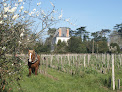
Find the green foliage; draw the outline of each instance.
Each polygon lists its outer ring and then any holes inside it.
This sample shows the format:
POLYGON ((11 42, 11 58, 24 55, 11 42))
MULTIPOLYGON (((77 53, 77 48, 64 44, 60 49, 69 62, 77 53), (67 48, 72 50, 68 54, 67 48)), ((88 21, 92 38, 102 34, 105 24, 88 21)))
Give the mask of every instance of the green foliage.
POLYGON ((92 39, 91 41, 86 41, 85 44, 86 42, 87 53, 92 53, 92 39))
POLYGON ((57 53, 66 53, 67 51, 67 46, 66 42, 63 41, 62 43, 61 40, 58 40, 58 42, 56 46, 55 44, 55 48, 54 52, 57 53))
POLYGON ((84 43, 82 41, 80 37, 71 37, 69 41, 68 42, 68 48, 69 52, 76 53, 86 53, 87 51, 86 52, 86 47, 84 43))
POLYGON ((82 37, 85 32, 86 32, 85 27, 81 27, 76 29, 77 30, 75 34, 76 35, 82 38, 83 40, 83 37, 82 37))
MULTIPOLYGON (((100 63, 101 58, 97 59, 100 61, 96 61, 96 56, 94 55, 92 55, 90 60, 90 64, 88 67, 86 62, 86 67, 83 67, 83 65, 81 65, 78 67, 77 68, 78 61, 74 61, 74 65, 73 63, 69 66, 67 63, 67 57, 62 58, 63 66, 62 65, 58 65, 59 64, 61 63, 59 57, 59 63, 57 63, 57 58, 55 55, 52 61, 52 64, 57 67, 45 67, 48 66, 44 64, 40 66, 40 70, 43 71, 47 72, 45 73, 43 72, 39 73, 36 77, 33 73, 30 77, 27 76, 28 72, 28 68, 27 65, 22 64, 22 71, 16 74, 12 75, 7 74, 6 80, 8 84, 6 84, 7 86, 5 90, 3 91, 8 91, 10 87, 12 92, 22 92, 20 91, 27 92, 33 91, 36 92, 53 92, 54 90, 57 92, 82 92, 80 91, 87 92, 115 92, 118 90, 112 91, 111 71, 111 69, 110 68, 108 73, 103 74, 97 70, 96 69, 97 65, 93 63, 97 62, 100 63), (72 69, 73 73, 72 74, 68 71, 72 69), (58 67, 58 66, 59 66, 59 70, 58 67), (12 83, 11 81, 12 79, 12 83)), ((119 69, 117 65, 115 65, 115 73, 116 89, 117 87, 117 81, 118 79, 122 80, 122 68, 120 65, 119 69)), ((116 62, 118 62, 118 57, 116 57, 116 62)), ((81 57, 80 64, 82 60, 82 58, 81 57)), ((47 59, 47 61, 45 63, 49 61, 49 59, 47 59)), ((3 85, 5 82, 6 81, 3 81, 3 85)), ((18 68, 20 68, 19 65, 18 68)), ((9 68, 10 69, 13 67, 9 68)), ((121 88, 120 91, 122 90, 121 88)), ((77 58, 78 60, 78 57, 77 58)), ((10 64, 11 66, 11 63, 10 64)))
POLYGON ((87 67, 89 68, 85 68, 84 71, 86 74, 94 74, 95 75, 99 73, 94 69, 90 67, 91 68, 87 67))
MULTIPOLYGON (((28 72, 28 70, 26 66, 22 66, 24 67, 24 70, 22 74, 23 74, 23 78, 22 79, 18 81, 20 85, 21 86, 17 88, 16 85, 11 85, 12 91, 15 92, 21 91, 28 92, 33 92, 31 91, 38 92, 53 92, 55 90, 57 92, 82 92, 80 91, 85 92, 110 92, 108 91, 112 92, 112 90, 107 88, 108 87, 104 85, 105 83, 105 79, 109 78, 108 77, 108 76, 101 74, 98 73, 94 75, 93 71, 92 73, 89 71, 92 71, 87 69, 81 72, 81 76, 76 75, 72 76, 66 73, 62 72, 49 68, 48 68, 46 72, 48 73, 46 74, 39 74, 36 76, 32 74, 32 76, 30 77, 27 76, 28 72), (85 73, 84 71, 88 72, 89 73, 85 73)), ((41 69, 42 71, 42 67, 43 67, 42 65, 41 69)), ((106 80, 107 82, 108 84, 108 80, 106 80)), ((94 71, 96 70, 91 70, 94 71)))
POLYGON ((116 24, 116 26, 114 26, 114 29, 116 29, 118 33, 118 36, 119 34, 122 38, 122 23, 120 24, 116 24))
MULTIPOLYGON (((98 52, 100 53, 104 53, 108 52, 109 49, 108 48, 107 42, 105 41, 99 41, 95 44, 98 44, 98 52)), ((96 47, 96 49, 97 49, 97 48, 96 47)))
POLYGON ((94 37, 94 39, 93 37, 94 41, 98 42, 96 41, 107 41, 107 38, 105 37, 101 37, 103 36, 99 35, 99 31, 97 32, 95 32, 90 35, 94 37))
POLYGON ((82 42, 83 43, 79 45, 78 50, 79 50, 78 53, 87 53, 87 51, 86 44, 82 42))
POLYGON ((48 45, 48 47, 51 47, 51 43, 54 35, 56 31, 56 28, 49 28, 48 31, 49 38, 48 36, 45 42, 45 45, 48 45))
POLYGON ((72 32, 74 33, 74 36, 81 37, 81 38, 83 41, 87 41, 89 38, 89 32, 87 32, 85 28, 87 27, 79 27, 81 28, 77 28, 76 31, 72 32))
POLYGON ((72 30, 71 29, 69 33, 70 37, 75 36, 75 32, 77 31, 72 30))
POLYGON ((104 53, 108 52, 109 48, 108 50, 107 41, 107 37, 105 37, 106 33, 109 33, 111 31, 107 29, 103 29, 100 31, 96 31, 98 32, 91 33, 91 36, 95 37, 92 39, 95 41, 94 44, 94 52, 97 53, 104 53))
POLYGON ((111 88, 112 81, 111 76, 108 76, 104 81, 103 79, 104 84, 103 82, 104 86, 105 86, 109 88, 111 88))
POLYGON ((38 53, 50 53, 51 48, 50 45, 46 45, 46 44, 43 45, 42 43, 38 42, 37 42, 34 47, 35 51, 38 53))
POLYGON ((20 85, 18 81, 22 78, 22 75, 21 71, 22 73, 23 64, 22 60, 18 57, 1 57, 0 60, 0 85, 1 83, 0 88, 0 92, 7 92, 11 90, 12 83, 14 85, 16 85, 16 87, 20 87, 20 85))
POLYGON ((48 34, 49 36, 53 36, 55 34, 56 30, 56 28, 49 28, 48 30, 48 34))
POLYGON ((111 30, 107 29, 101 29, 103 30, 91 33, 91 36, 95 37, 94 38, 93 37, 94 41, 98 42, 96 41, 107 41, 106 33, 107 34, 108 32, 109 34, 111 30))

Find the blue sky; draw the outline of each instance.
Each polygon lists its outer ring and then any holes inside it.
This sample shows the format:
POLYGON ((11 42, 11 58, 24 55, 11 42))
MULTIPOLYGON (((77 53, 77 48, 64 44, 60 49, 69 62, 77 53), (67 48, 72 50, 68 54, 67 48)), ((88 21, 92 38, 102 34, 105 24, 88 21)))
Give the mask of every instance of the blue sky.
POLYGON ((90 32, 100 31, 102 29, 113 29, 113 26, 122 22, 122 10, 121 12, 122 6, 122 0, 53 0, 51 1, 55 4, 56 8, 60 10, 61 8, 63 11, 63 17, 66 18, 70 18, 70 21, 77 25, 78 26, 74 26, 64 22, 61 22, 56 25, 53 26, 57 28, 59 27, 61 26, 62 27, 69 27, 74 30, 79 27, 82 26, 86 26, 86 30, 90 32))
POLYGON ((93 32, 100 31, 102 29, 108 29, 113 30, 113 27, 117 24, 118 24, 122 23, 122 0, 34 0, 31 7, 35 7, 33 5, 39 2, 42 2, 41 7, 48 11, 49 10, 52 8, 50 2, 53 2, 56 8, 59 12, 59 14, 62 8, 63 12, 63 18, 68 19, 66 18, 70 18, 70 22, 77 25, 77 26, 70 25, 69 23, 61 21, 58 23, 52 26, 53 27, 57 28, 62 27, 68 27, 74 30, 82 26, 86 26, 86 30, 92 33, 93 32))

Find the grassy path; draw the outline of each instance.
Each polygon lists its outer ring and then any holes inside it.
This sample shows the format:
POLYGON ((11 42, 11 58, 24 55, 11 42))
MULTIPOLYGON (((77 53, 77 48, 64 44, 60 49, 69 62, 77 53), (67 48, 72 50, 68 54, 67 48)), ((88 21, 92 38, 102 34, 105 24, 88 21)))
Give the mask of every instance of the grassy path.
POLYGON ((22 92, 20 91, 25 92, 112 92, 111 90, 106 87, 103 86, 103 83, 105 77, 106 79, 106 75, 100 74, 86 74, 84 73, 82 77, 80 76, 72 76, 66 73, 62 72, 52 69, 48 68, 46 76, 45 74, 38 74, 36 77, 33 73, 31 77, 29 77, 27 76, 28 72, 28 70, 26 66, 25 67, 23 73, 23 75, 22 79, 18 82, 20 83, 20 87, 18 88, 16 88, 16 85, 13 85, 12 90, 13 88, 13 92, 19 92, 17 91, 22 92))

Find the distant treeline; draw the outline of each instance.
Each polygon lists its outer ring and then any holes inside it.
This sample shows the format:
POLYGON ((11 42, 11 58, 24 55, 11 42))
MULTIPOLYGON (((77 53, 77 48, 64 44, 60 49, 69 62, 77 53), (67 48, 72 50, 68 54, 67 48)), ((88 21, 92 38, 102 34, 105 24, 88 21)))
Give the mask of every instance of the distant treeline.
MULTIPOLYGON (((53 52, 54 53, 121 53, 121 49, 122 47, 119 46, 122 46, 121 39, 122 41, 122 24, 118 24, 113 28, 117 30, 115 31, 114 29, 114 31, 107 29, 103 29, 100 31, 95 32, 91 33, 85 30, 86 27, 82 27, 78 28, 75 30, 70 30, 70 37, 71 37, 66 44, 66 42, 61 42, 61 41, 60 39, 56 45, 55 43, 55 48, 53 52), (91 37, 93 38, 90 38, 91 37)), ((56 31, 56 28, 49 28, 48 33, 49 37, 46 40, 44 44, 41 44, 37 42, 37 45, 36 43, 34 50, 35 48, 36 52, 41 53, 51 53, 51 42, 56 31)))

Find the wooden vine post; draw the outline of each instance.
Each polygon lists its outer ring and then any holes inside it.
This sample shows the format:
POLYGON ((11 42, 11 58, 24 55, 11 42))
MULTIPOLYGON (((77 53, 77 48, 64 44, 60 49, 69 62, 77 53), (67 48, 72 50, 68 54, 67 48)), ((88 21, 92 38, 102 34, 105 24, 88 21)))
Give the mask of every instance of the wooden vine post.
POLYGON ((118 88, 120 91, 120 79, 118 79, 118 88))
POLYGON ((90 54, 88 54, 88 65, 89 67, 90 55, 90 54))
POLYGON ((50 66, 52 67, 53 56, 51 54, 51 59, 50 66))
POLYGON ((113 90, 115 90, 115 79, 114 66, 114 54, 112 54, 112 78, 113 86, 113 90))
POLYGON ((70 67, 70 57, 68 53, 68 57, 69 65, 70 67))
POLYGON ((86 60, 85 59, 86 55, 84 53, 84 68, 86 66, 85 63, 86 60))
POLYGON ((122 64, 121 53, 119 58, 120 60, 120 67, 122 64))
POLYGON ((109 54, 107 54, 107 69, 109 69, 109 62, 110 58, 109 54))

